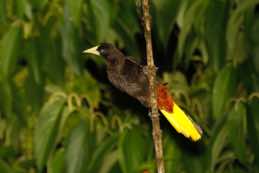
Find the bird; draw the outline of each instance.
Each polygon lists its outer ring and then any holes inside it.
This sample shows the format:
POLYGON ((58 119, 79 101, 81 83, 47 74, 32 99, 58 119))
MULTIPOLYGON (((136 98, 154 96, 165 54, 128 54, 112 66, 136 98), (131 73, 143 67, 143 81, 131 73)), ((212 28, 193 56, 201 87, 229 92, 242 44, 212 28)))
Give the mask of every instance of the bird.
MULTIPOLYGON (((101 43, 100 45, 84 50, 83 53, 93 54, 99 56, 104 57, 106 64, 107 68, 106 70, 109 81, 119 90, 126 93, 132 97, 136 99, 145 107, 150 108, 151 106, 150 99, 150 95, 148 75, 146 66, 141 65, 134 61, 132 57, 126 56, 117 48, 113 44, 107 43, 101 43)), ((157 106, 159 110, 166 118, 169 122, 175 129, 179 133, 190 139, 195 142, 200 140, 202 136, 202 130, 175 102, 168 89, 166 85, 156 80, 155 85, 155 92, 156 96, 157 106)))

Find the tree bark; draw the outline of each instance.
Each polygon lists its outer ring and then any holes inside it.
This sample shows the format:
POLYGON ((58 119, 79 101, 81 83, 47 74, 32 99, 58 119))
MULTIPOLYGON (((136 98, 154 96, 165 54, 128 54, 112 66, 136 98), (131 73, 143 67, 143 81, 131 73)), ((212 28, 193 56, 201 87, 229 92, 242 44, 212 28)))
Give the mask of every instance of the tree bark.
POLYGON ((160 129, 160 125, 158 109, 157 109, 155 81, 156 79, 156 66, 154 65, 153 54, 152 46, 151 29, 151 17, 149 11, 149 0, 142 0, 143 21, 144 23, 144 31, 146 43, 146 47, 147 65, 147 69, 149 81, 149 87, 151 94, 150 98, 151 108, 150 113, 151 115, 153 135, 153 141, 155 148, 156 159, 157 171, 159 173, 165 173, 164 162, 163 155, 162 134, 160 129))

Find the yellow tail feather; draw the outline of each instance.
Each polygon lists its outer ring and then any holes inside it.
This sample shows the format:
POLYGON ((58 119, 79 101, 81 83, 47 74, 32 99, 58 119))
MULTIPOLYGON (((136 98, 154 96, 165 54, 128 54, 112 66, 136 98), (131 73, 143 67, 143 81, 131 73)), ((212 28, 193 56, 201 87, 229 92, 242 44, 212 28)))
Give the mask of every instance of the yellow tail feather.
POLYGON ((179 133, 183 134, 185 137, 190 138, 194 141, 199 141, 197 140, 201 139, 202 132, 201 130, 192 120, 178 105, 174 103, 173 108, 173 112, 168 112, 164 110, 160 110, 161 112, 167 119, 170 123, 176 130, 179 133))

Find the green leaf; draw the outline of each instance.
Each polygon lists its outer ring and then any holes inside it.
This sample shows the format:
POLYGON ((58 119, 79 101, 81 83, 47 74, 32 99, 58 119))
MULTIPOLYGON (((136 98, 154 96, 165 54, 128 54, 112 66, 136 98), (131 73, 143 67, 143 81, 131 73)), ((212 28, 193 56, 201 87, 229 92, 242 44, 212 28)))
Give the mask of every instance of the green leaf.
POLYGON ((45 27, 41 27, 41 34, 39 38, 35 39, 34 39, 37 45, 33 47, 38 49, 37 50, 38 55, 39 53, 38 62, 40 63, 42 72, 44 72, 45 76, 52 81, 56 83, 60 83, 64 81, 65 62, 63 57, 62 56, 62 46, 59 41, 61 41, 59 37, 52 37, 53 32, 57 30, 52 30, 54 24, 55 26, 55 21, 53 20, 49 20, 45 27))
POLYGON ((228 139, 231 145, 234 149, 234 152, 238 159, 245 164, 246 164, 247 161, 246 156, 246 141, 245 143, 246 137, 246 131, 247 133, 246 124, 247 126, 246 117, 246 108, 244 104, 240 102, 239 102, 235 104, 233 109, 232 110, 229 114, 227 123, 228 133, 229 135, 228 139))
POLYGON ((58 150, 57 150, 51 159, 49 160, 48 165, 48 173, 63 173, 64 171, 64 163, 65 159, 64 154, 64 149, 62 148, 58 150))
POLYGON ((110 24, 111 14, 113 13, 113 9, 112 11, 111 7, 116 8, 111 5, 112 3, 112 1, 100 0, 90 0, 86 5, 87 10, 86 11, 86 16, 85 20, 86 24, 86 29, 87 29, 89 33, 89 37, 88 35, 90 41, 96 44, 97 43, 103 42, 106 38, 109 38, 110 34, 108 34, 110 29, 110 24))
POLYGON ((103 162, 100 169, 99 173, 110 173, 112 168, 116 165, 118 165, 118 151, 116 150, 114 151, 109 153, 103 158, 103 162))
MULTIPOLYGON (((64 18, 64 24, 62 28, 62 54, 64 58, 64 59, 67 63, 72 69, 76 74, 80 74, 81 70, 80 59, 79 59, 81 51, 77 48, 80 44, 78 29, 75 27, 69 19, 69 18, 70 17, 66 16, 64 18)), ((66 15, 66 12, 65 14, 66 15)))
POLYGON ((248 139, 251 144, 251 147, 255 157, 255 164, 259 170, 259 147, 258 149, 259 143, 259 106, 259 99, 257 98, 254 99, 250 100, 247 107, 247 121, 248 139))
POLYGON ((236 47, 238 36, 239 33, 240 35, 240 27, 243 21, 243 16, 245 13, 247 11, 251 9, 256 6, 259 2, 259 0, 248 0, 242 2, 231 15, 227 26, 227 31, 226 36, 227 42, 228 54, 230 57, 233 56, 235 45, 236 47))
POLYGON ((181 97, 179 96, 183 95, 187 97, 189 90, 188 83, 186 78, 184 74, 179 71, 177 71, 175 72, 170 74, 168 73, 164 73, 163 77, 163 81, 166 83, 168 83, 169 88, 170 88, 176 97, 181 97))
POLYGON ((183 167, 183 163, 181 159, 182 158, 181 149, 177 143, 176 144, 176 140, 172 139, 172 137, 170 133, 168 136, 167 134, 164 140, 163 139, 164 145, 164 157, 166 169, 167 172, 181 172, 183 167))
POLYGON ((26 98, 27 104, 31 104, 29 105, 31 106, 33 111, 39 111, 42 105, 44 93, 44 82, 37 83, 35 80, 35 76, 34 76, 32 71, 30 69, 29 71, 29 75, 26 80, 25 87, 26 98))
POLYGON ((146 161, 147 157, 147 152, 150 145, 148 142, 141 132, 141 129, 136 128, 129 131, 125 131, 120 138, 119 145, 119 163, 123 173, 128 173, 139 172, 142 164, 146 161))
MULTIPOLYGON (((140 32, 141 30, 138 19, 139 17, 137 13, 136 2, 137 1, 132 0, 128 0, 126 4, 122 1, 118 1, 119 3, 117 9, 116 7, 115 9, 116 5, 111 6, 114 7, 109 11, 113 11, 113 13, 111 17, 112 28, 115 34, 117 34, 117 38, 114 39, 115 43, 118 42, 120 46, 124 47, 126 51, 131 53, 131 56, 135 56, 136 58, 140 56, 139 54, 138 47, 138 43, 136 39, 136 34, 140 32)), ((104 37, 108 40, 112 39, 110 33, 108 36, 104 37)))
POLYGON ((14 147, 8 146, 9 147, 5 146, 0 146, 0 158, 4 159, 11 158, 15 158, 17 155, 18 154, 16 149, 14 147))
POLYGON ((88 164, 87 163, 90 150, 89 142, 94 142, 90 137, 89 123, 85 124, 87 123, 81 122, 73 131, 72 129, 71 135, 69 139, 65 154, 65 158, 66 166, 67 173, 87 173, 87 168, 88 164))
MULTIPOLYGON (((247 29, 247 36, 250 41, 250 44, 252 51, 251 55, 252 53, 251 59, 252 59, 255 70, 257 73, 258 75, 259 73, 259 37, 257 33, 259 32, 259 26, 258 13, 256 16, 256 14, 252 17, 254 18, 250 18, 249 24, 246 29, 247 29)), ((253 15, 254 11, 251 10, 253 15)))
POLYGON ((0 172, 3 173, 11 173, 12 171, 8 164, 6 163, 2 160, 0 160, 0 172))
POLYGON ((57 95, 53 95, 43 107, 40 113, 40 115, 36 126, 34 137, 35 153, 36 161, 39 172, 41 172, 50 154, 53 147, 54 147, 56 138, 57 136, 60 118, 61 112, 63 108, 64 104, 66 100, 64 96, 57 95))
POLYGON ((72 0, 74 1, 69 0, 65 0, 65 8, 64 8, 66 20, 70 20, 74 25, 78 27, 80 24, 82 8, 82 2, 84 1, 80 0, 72 0))
POLYGON ((209 1, 208 4, 206 11, 205 22, 205 35, 207 40, 207 44, 209 56, 209 63, 213 66, 216 71, 221 68, 223 64, 225 59, 225 49, 226 45, 225 36, 225 32, 226 28, 225 27, 227 23, 228 14, 229 9, 229 5, 228 1, 216 0, 212 1, 209 1))
POLYGON ((219 159, 222 154, 224 148, 227 144, 227 136, 228 132, 226 127, 224 126, 220 131, 215 139, 215 140, 212 146, 211 152, 211 156, 210 161, 211 159, 210 170, 212 172, 214 172, 215 167, 218 162, 219 159))
POLYGON ((5 6, 6 8, 5 4, 6 6, 6 1, 4 0, 0 0, 0 25, 6 22, 6 13, 5 6))
MULTIPOLYGON (((102 139, 101 145, 97 146, 88 165, 89 169, 88 167, 89 172, 97 172, 97 170, 100 170, 103 164, 103 161, 108 152, 111 150, 112 146, 116 143, 118 139, 117 136, 111 136, 113 137, 109 137, 103 140, 102 139)), ((113 165, 115 163, 114 161, 113 165)))
POLYGON ((117 141, 117 136, 109 136, 101 139, 98 144, 97 137, 98 135, 96 130, 94 128, 90 129, 92 127, 90 123, 92 123, 87 117, 84 122, 79 123, 72 131, 68 141, 67 147, 65 152, 66 164, 66 168, 68 171, 68 173, 93 172, 97 172, 101 170, 103 163, 104 159, 108 153, 110 153, 111 149, 117 141))
POLYGON ((82 0, 70 1, 72 0, 66 0, 64 6, 64 14, 62 32, 62 53, 65 60, 72 69, 76 74, 80 74, 82 68, 81 61, 80 57, 82 50, 80 47, 81 43, 81 39, 79 38, 80 30, 79 25, 81 14, 81 8, 82 0))
POLYGON ((1 40, 0 45, 0 68, 1 72, 0 74, 0 78, 8 79, 8 78, 14 70, 16 66, 16 62, 19 48, 21 39, 21 31, 20 27, 13 25, 12 25, 7 32, 6 32, 1 40))
POLYGON ((183 21, 180 21, 178 18, 178 23, 180 26, 181 31, 179 37, 178 52, 180 57, 181 57, 184 51, 184 48, 187 41, 186 41, 189 34, 195 23, 196 22, 202 19, 204 12, 206 8, 207 2, 202 0, 195 0, 197 1, 187 1, 182 3, 181 6, 180 13, 182 13, 183 17, 183 21), (187 3, 189 2, 189 4, 187 3))
POLYGON ((156 25, 156 29, 158 30, 159 37, 165 47, 166 46, 170 36, 171 32, 176 21, 174 20, 176 19, 180 4, 181 4, 181 1, 175 0, 160 0, 158 1, 153 1, 154 6, 155 10, 155 17, 154 17, 156 25))
POLYGON ((38 50, 37 44, 38 45, 36 40, 28 40, 25 45, 26 52, 26 56, 33 76, 34 77, 34 81, 38 84, 42 83, 43 80, 41 66, 42 66, 41 57, 42 57, 38 50))
POLYGON ((3 112, 5 116, 9 116, 10 117, 12 113, 13 105, 13 98, 12 89, 9 81, 1 81, 0 79, 0 104, 1 112, 3 112))
POLYGON ((15 4, 15 12, 16 16, 22 19, 24 15, 26 10, 27 0, 18 0, 20 1, 15 1, 14 6, 15 4))
POLYGON ((230 65, 226 65, 218 74, 214 83, 212 94, 212 103, 213 117, 216 119, 222 116, 228 102, 231 98, 235 92, 237 86, 237 80, 236 69, 232 68, 234 67, 230 65))
POLYGON ((69 86, 69 90, 71 90, 77 93, 78 93, 86 98, 91 108, 96 108, 99 104, 101 100, 101 88, 99 83, 93 78, 89 72, 85 72, 81 77, 79 77, 72 82, 69 86), (84 83, 87 85, 82 85, 82 83, 84 83))
POLYGON ((30 0, 31 4, 32 4, 33 8, 40 9, 44 8, 47 4, 48 2, 48 0, 30 0))

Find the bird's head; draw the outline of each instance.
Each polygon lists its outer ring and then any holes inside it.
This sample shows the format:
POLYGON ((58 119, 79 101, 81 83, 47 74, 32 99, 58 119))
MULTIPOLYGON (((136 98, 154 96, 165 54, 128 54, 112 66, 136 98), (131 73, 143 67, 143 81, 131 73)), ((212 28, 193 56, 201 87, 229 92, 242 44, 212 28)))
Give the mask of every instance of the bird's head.
POLYGON ((99 45, 88 49, 84 50, 84 53, 87 53, 94 54, 99 56, 108 57, 108 56, 116 51, 116 49, 112 44, 108 43, 103 43, 99 45))

